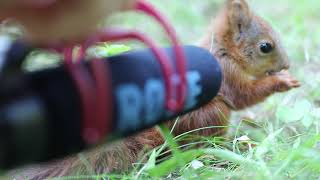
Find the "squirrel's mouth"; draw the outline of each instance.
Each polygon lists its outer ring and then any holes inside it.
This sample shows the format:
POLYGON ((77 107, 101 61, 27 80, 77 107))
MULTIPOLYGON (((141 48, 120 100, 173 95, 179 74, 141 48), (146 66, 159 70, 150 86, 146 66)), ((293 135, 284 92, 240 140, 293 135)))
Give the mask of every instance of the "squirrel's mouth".
POLYGON ((280 69, 280 71, 272 70, 268 70, 267 72, 266 70, 266 74, 265 72, 266 76, 272 76, 281 71, 280 69))
POLYGON ((274 70, 269 70, 265 72, 266 76, 271 76, 276 74, 278 72, 274 70))
POLYGON ((267 70, 265 73, 266 76, 270 76, 275 75, 275 74, 284 70, 288 70, 289 69, 289 65, 288 64, 284 64, 284 65, 278 68, 272 69, 267 70))
POLYGON ((270 76, 275 75, 275 74, 280 72, 284 70, 286 70, 286 68, 283 68, 279 70, 269 70, 265 72, 266 77, 267 76, 270 76))

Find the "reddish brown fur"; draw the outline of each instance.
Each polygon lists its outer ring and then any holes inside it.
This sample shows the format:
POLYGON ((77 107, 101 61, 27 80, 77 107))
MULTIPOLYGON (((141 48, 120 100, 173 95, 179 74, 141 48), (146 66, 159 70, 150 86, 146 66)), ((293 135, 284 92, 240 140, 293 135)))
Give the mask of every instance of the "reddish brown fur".
MULTIPOLYGON (((224 77, 221 89, 218 96, 205 106, 195 111, 180 117, 173 131, 174 135, 178 135, 195 129, 216 126, 227 126, 231 111, 243 109, 261 102, 273 93, 286 91, 299 85, 298 81, 294 80, 287 72, 283 72, 268 76, 265 75, 268 70, 278 71, 288 68, 287 56, 276 33, 271 28, 267 23, 250 11, 248 6, 244 0, 227 0, 226 6, 218 16, 201 42, 201 46, 211 50, 212 54, 217 58, 224 72, 224 77), (275 45, 274 52, 268 55, 260 55, 255 45, 262 40, 266 40, 275 45), (237 33, 240 24, 242 29, 237 33)), ((150 149, 160 145, 165 141, 157 128, 152 128, 135 136, 116 143, 108 147, 100 147, 84 155, 86 160, 75 157, 71 158, 59 163, 36 170, 34 168, 30 171, 33 177, 41 179, 45 177, 53 177, 73 174, 79 172, 82 174, 93 174, 127 170, 138 160, 143 150, 150 149), (85 161, 89 167, 85 166, 85 161)), ((194 134, 205 136, 221 135, 224 134, 227 128, 211 128, 195 132, 194 134)), ((168 122, 167 125, 171 128, 175 122, 168 122)))

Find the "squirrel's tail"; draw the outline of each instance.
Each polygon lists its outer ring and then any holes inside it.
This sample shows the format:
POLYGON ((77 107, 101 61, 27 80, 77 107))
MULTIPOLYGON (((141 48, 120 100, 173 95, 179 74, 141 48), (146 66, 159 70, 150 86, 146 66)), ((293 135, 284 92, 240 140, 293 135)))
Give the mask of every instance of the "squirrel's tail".
POLYGON ((37 180, 50 178, 57 177, 61 177, 79 175, 90 175, 94 176, 111 172, 122 171, 128 170, 132 165, 140 160, 139 158, 143 155, 143 152, 151 149, 161 145, 164 141, 159 130, 156 128, 152 128, 141 133, 137 135, 112 144, 105 146, 100 147, 88 152, 79 154, 75 157, 68 158, 64 160, 46 165, 40 165, 37 167, 28 168, 20 171, 16 170, 9 174, 17 180, 24 179, 37 180))

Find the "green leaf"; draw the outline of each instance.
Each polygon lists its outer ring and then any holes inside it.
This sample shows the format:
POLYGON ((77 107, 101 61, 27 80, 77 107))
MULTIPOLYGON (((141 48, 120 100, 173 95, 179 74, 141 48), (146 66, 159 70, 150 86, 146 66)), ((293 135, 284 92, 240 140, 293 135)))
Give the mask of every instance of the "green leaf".
POLYGON ((132 49, 131 48, 125 45, 121 45, 115 44, 111 45, 105 44, 101 44, 103 45, 100 45, 89 48, 88 53, 93 56, 98 57, 102 57, 100 58, 107 57, 123 53, 128 51, 132 49))
POLYGON ((301 120, 307 115, 309 114, 312 108, 312 104, 307 100, 302 100, 295 103, 296 104, 292 107, 286 106, 279 106, 276 113, 276 117, 283 122, 288 123, 289 123, 301 120))
POLYGON ((291 108, 292 107, 279 106, 277 110, 276 115, 277 119, 278 119, 283 122, 287 123, 294 122, 300 120, 303 116, 303 114, 299 113, 301 112, 294 110, 296 109, 291 108))
POLYGON ((303 99, 305 100, 302 100, 296 103, 294 107, 294 109, 300 113, 301 116, 302 114, 302 116, 310 112, 312 108, 312 104, 307 100, 303 99))
MULTIPOLYGON (((190 162, 202 154, 203 154, 203 151, 197 150, 188 150, 190 151, 183 152, 178 155, 180 156, 175 156, 172 158, 166 161, 147 171, 151 176, 156 177, 161 177, 167 174, 182 166, 181 162, 183 158, 183 162, 190 162)), ((184 163, 183 165, 185 165, 184 163)))
POLYGON ((147 163, 145 165, 145 169, 148 170, 154 168, 156 164, 156 160, 157 154, 156 150, 153 150, 152 153, 149 158, 147 163))
POLYGON ((111 56, 123 53, 128 51, 132 49, 131 48, 127 46, 123 45, 111 45, 107 47, 106 50, 107 51, 109 56, 111 56))
POLYGON ((314 120, 313 118, 310 114, 306 114, 302 120, 302 124, 307 128, 311 128, 309 127, 313 124, 314 120))
POLYGON ((223 149, 205 149, 203 153, 213 155, 223 160, 229 161, 234 163, 238 165, 241 165, 257 167, 259 165, 255 161, 248 159, 241 155, 235 153, 231 151, 223 149))
POLYGON ((320 108, 316 108, 311 111, 311 115, 315 118, 320 119, 320 108))
POLYGON ((273 146, 277 143, 275 141, 277 137, 278 136, 282 133, 283 129, 282 128, 270 134, 256 149, 255 155, 257 158, 261 158, 262 157, 271 150, 274 150, 275 147, 273 146))
POLYGON ((300 137, 296 139, 293 145, 293 148, 296 149, 300 147, 301 143, 301 138, 300 137))

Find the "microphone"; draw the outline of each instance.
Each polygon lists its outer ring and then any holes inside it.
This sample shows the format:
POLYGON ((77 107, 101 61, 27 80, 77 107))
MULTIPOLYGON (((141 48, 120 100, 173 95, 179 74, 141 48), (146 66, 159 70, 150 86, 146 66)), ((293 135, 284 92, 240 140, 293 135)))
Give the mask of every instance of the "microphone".
MULTIPOLYGON (((81 103, 77 88, 68 72, 63 66, 32 72, 26 72, 6 78, 0 77, 1 86, 0 93, 0 169, 12 168, 26 163, 47 161, 82 151, 91 147, 86 144, 81 135, 82 128, 81 103), (10 84, 10 88, 7 88, 6 84, 10 84)), ((165 88, 161 68, 150 49, 129 52, 107 58, 103 61, 110 69, 112 84, 112 99, 107 99, 113 103, 113 115, 110 129, 104 142, 108 143, 116 139, 128 136, 201 107, 213 99, 218 93, 222 79, 222 74, 219 64, 212 54, 203 48, 192 46, 182 46, 186 57, 187 71, 187 89, 186 100, 183 111, 175 113, 166 110, 165 103, 165 88)), ((174 50, 170 48, 163 48, 174 64, 174 50)), ((19 46, 21 52, 25 53, 23 46, 19 46)), ((89 69, 88 63, 83 63, 84 67, 89 69)), ((16 55, 6 57, 21 58, 16 55)), ((173 81, 178 81, 178 78, 173 77, 173 81)), ((13 46, 14 52, 18 49, 13 46)))

